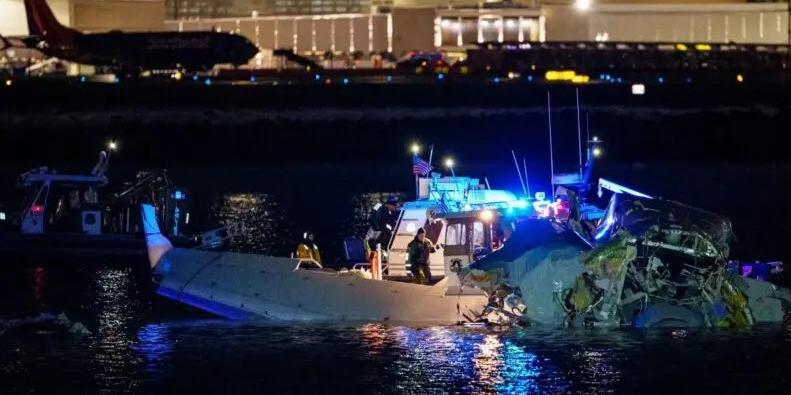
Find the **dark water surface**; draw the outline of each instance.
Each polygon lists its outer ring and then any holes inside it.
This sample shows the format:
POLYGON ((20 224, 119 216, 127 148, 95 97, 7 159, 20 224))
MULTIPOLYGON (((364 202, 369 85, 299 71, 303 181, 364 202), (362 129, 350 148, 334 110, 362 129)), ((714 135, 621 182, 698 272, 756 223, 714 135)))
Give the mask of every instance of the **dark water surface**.
POLYGON ((362 323, 286 326, 269 322, 241 322, 219 319, 176 305, 155 296, 143 262, 105 264, 65 262, 44 264, 7 262, 2 268, 0 316, 4 319, 43 312, 64 313, 72 320, 84 323, 93 334, 76 335, 49 328, 8 328, 0 337, 0 392, 69 393, 286 393, 668 393, 711 392, 722 393, 791 393, 791 326, 770 326, 738 331, 704 329, 686 330, 631 330, 497 329, 460 327, 424 327, 409 325, 362 323))

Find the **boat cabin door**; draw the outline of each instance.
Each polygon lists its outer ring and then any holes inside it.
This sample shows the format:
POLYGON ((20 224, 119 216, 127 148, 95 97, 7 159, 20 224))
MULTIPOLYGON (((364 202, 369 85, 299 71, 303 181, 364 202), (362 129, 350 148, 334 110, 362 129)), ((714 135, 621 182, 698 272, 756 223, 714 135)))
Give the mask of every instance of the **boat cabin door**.
POLYGON ((32 199, 28 200, 31 203, 25 207, 23 212, 21 224, 21 230, 23 234, 44 234, 44 224, 46 221, 45 208, 48 200, 51 185, 51 181, 43 181, 37 189, 33 189, 32 199))
POLYGON ((444 246, 445 275, 449 279, 450 285, 454 285, 458 286, 458 277, 455 273, 461 268, 469 266, 478 256, 483 255, 491 251, 493 247, 492 240, 492 223, 483 221, 476 217, 460 217, 458 218, 448 218, 445 235, 444 246))

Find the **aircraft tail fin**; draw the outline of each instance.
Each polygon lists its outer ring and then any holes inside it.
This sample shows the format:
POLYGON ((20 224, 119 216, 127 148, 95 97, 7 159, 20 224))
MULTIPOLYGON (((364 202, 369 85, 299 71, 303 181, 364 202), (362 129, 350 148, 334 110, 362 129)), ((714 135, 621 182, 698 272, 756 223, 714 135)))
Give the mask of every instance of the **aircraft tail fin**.
POLYGON ((162 234, 157 220, 155 206, 148 204, 141 204, 141 210, 143 227, 145 238, 146 246, 150 264, 152 268, 158 264, 164 254, 174 248, 169 239, 162 234))
POLYGON ((49 41, 50 46, 56 45, 60 47, 67 46, 73 38, 78 33, 74 30, 62 25, 55 17, 51 9, 46 2, 46 0, 24 0, 25 7, 29 31, 29 35, 44 37, 49 41))

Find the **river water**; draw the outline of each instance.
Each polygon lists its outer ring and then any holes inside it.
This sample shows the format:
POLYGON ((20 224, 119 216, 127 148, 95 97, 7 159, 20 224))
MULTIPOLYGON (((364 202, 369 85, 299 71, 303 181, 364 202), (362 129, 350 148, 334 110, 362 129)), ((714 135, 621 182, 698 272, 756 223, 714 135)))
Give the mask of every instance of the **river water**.
POLYGON ((156 297, 144 262, 63 262, 36 263, 27 261, 9 262, 0 267, 2 287, 1 319, 35 316, 41 312, 65 313, 71 321, 83 323, 91 333, 79 335, 46 325, 7 326, 0 336, 0 393, 67 393, 214 393, 237 392, 262 393, 570 393, 686 393, 700 391, 722 393, 791 393, 791 325, 766 326, 740 331, 705 329, 684 330, 578 329, 435 327, 349 323, 330 325, 285 325, 269 322, 243 322, 220 319, 156 297))

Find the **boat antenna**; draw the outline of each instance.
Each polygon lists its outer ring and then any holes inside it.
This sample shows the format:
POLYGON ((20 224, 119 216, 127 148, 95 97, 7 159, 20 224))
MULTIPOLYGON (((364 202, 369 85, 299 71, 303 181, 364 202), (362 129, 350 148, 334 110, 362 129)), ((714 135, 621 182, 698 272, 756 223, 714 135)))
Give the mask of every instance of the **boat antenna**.
POLYGON ((579 89, 577 86, 576 91, 576 104, 577 120, 578 142, 579 166, 578 170, 580 174, 580 179, 582 176, 583 162, 582 149, 581 128, 580 105, 579 93, 579 89))
POLYGON ((529 181, 527 171, 526 162, 526 158, 523 158, 523 166, 524 174, 525 184, 527 191, 527 197, 529 198, 531 195, 531 193, 529 185, 529 181))
POLYGON ((527 190, 521 174, 520 168, 519 168, 517 159, 515 155, 515 151, 513 149, 512 151, 512 155, 518 175, 520 183, 521 187, 522 185, 523 192, 526 196, 527 194, 527 190))
POLYGON ((491 190, 491 187, 489 182, 488 177, 485 176, 484 179, 486 185, 488 190, 491 190))
POLYGON ((547 105, 548 123, 549 141, 550 163, 550 169, 551 175, 550 179, 551 183, 551 191, 552 201, 554 201, 554 163, 553 150, 552 129, 551 106, 551 96, 549 91, 547 91, 547 105))

